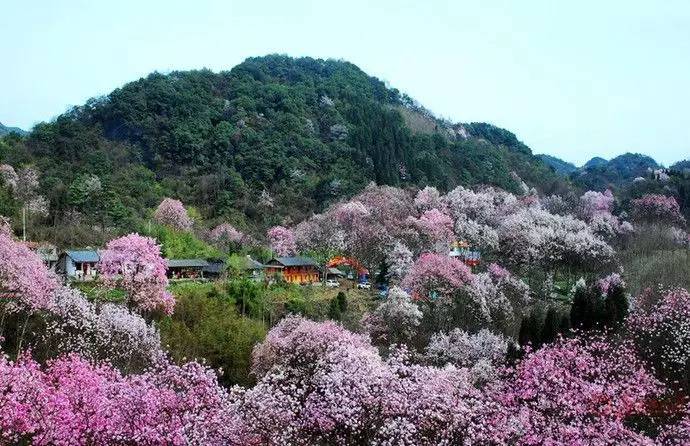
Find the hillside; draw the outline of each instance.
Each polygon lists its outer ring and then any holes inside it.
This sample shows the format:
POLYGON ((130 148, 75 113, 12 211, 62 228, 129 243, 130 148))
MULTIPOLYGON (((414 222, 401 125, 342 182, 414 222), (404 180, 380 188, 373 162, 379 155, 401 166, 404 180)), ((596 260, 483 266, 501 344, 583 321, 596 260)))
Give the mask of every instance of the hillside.
POLYGON ((516 191, 520 184, 511 173, 516 172, 527 184, 549 191, 560 186, 561 180, 511 132, 484 123, 452 124, 437 119, 406 96, 347 62, 275 55, 249 59, 227 72, 214 73, 206 70, 151 74, 64 113, 52 122, 39 124, 23 141, 13 142, 2 162, 14 165, 34 163, 42 173, 41 184, 51 204, 51 221, 58 225, 75 211, 97 217, 94 223, 131 229, 164 196, 176 196, 193 206, 207 219, 227 219, 244 228, 303 219, 331 202, 360 191, 369 182, 399 186, 434 185, 445 191, 459 184, 468 185, 486 183, 516 191), (103 187, 99 203, 88 204, 75 199, 87 175, 97 175, 103 187))

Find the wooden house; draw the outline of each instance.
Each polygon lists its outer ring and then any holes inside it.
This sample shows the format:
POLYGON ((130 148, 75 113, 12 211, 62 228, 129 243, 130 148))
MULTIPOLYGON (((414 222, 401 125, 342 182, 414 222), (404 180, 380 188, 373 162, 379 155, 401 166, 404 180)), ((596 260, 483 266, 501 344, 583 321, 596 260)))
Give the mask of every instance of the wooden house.
POLYGON ((304 284, 319 283, 320 277, 318 264, 312 259, 307 257, 276 257, 269 261, 265 266, 266 275, 276 277, 280 276, 285 282, 300 284, 304 284))
POLYGON ((168 269, 167 270, 167 277, 174 279, 200 279, 204 278, 204 269, 210 266, 206 260, 202 259, 166 259, 168 269))

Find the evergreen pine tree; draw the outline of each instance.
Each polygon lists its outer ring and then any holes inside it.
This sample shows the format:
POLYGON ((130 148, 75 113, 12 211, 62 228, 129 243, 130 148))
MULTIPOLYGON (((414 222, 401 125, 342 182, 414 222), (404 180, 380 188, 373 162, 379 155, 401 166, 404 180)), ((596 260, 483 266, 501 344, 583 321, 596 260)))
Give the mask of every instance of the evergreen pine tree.
POLYGON ((606 322, 609 327, 618 327, 625 319, 628 313, 629 305, 624 288, 616 284, 612 284, 608 291, 605 302, 606 322))
POLYGON ((557 312, 555 308, 550 307, 546 314, 543 327, 540 338, 542 343, 549 343, 554 341, 557 337, 559 333, 559 329, 560 319, 557 312))

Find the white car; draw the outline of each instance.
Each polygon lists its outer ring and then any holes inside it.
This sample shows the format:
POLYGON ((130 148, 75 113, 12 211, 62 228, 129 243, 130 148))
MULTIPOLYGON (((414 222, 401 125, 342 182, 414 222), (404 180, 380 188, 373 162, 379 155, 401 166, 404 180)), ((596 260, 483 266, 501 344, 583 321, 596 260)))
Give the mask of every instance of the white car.
POLYGON ((371 288, 371 284, 368 282, 361 282, 357 284, 357 288, 362 289, 369 289, 371 288))
POLYGON ((336 280, 332 280, 332 279, 326 281, 326 286, 331 288, 335 288, 340 286, 339 282, 336 280))

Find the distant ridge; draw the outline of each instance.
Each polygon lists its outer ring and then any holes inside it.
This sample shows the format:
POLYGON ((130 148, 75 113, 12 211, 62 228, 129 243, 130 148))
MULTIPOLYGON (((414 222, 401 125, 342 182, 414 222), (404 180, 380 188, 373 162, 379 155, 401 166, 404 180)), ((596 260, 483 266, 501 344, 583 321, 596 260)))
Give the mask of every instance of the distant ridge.
POLYGON ((3 136, 12 133, 16 133, 23 136, 27 134, 28 132, 20 128, 16 127, 8 127, 3 124, 0 121, 0 136, 3 136))

